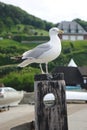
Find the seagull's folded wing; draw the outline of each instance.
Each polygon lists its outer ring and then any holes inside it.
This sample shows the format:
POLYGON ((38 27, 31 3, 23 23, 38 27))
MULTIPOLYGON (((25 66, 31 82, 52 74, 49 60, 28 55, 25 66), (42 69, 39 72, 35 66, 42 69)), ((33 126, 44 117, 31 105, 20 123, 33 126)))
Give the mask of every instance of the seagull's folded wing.
POLYGON ((29 54, 30 54, 32 50, 31 50, 24 52, 22 56, 22 59, 27 59, 29 54))
POLYGON ((42 44, 33 49, 31 50, 33 51, 29 52, 30 53, 26 55, 29 57, 36 58, 38 58, 44 53, 47 51, 49 51, 51 48, 50 44, 42 44))
POLYGON ((23 56, 25 56, 21 59, 25 59, 26 57, 26 60, 25 60, 17 66, 21 67, 24 67, 30 64, 35 62, 35 60, 36 62, 38 58, 39 59, 42 54, 50 50, 51 48, 50 44, 42 44, 33 49, 24 53, 23 56))

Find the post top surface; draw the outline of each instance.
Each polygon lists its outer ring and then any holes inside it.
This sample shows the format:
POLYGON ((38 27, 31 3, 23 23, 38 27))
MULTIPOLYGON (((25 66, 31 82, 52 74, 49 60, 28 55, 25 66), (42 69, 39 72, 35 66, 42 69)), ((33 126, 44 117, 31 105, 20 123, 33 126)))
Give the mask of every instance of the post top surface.
POLYGON ((62 73, 55 73, 53 74, 41 74, 35 75, 34 80, 36 81, 49 80, 64 80, 64 74, 62 73))

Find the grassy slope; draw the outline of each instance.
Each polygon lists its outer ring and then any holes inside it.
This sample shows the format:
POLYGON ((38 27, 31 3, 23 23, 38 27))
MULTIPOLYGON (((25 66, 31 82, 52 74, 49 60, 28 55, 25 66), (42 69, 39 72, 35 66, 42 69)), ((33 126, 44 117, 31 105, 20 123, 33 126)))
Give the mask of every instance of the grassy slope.
POLYGON ((87 65, 87 41, 77 41, 73 42, 65 41, 67 42, 63 42, 64 46, 64 48, 66 48, 70 47, 71 48, 71 52, 66 54, 68 60, 69 59, 70 61, 70 58, 73 58, 77 64, 79 66, 83 66, 87 65), (73 44, 73 48, 69 45, 72 43, 73 44))

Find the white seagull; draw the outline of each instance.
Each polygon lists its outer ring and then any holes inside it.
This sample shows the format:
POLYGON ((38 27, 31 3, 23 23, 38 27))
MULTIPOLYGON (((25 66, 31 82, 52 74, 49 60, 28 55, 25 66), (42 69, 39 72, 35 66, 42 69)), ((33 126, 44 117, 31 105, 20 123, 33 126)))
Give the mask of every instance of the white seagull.
POLYGON ((42 65, 40 64, 45 63, 46 65, 46 73, 48 73, 48 62, 50 62, 57 58, 60 54, 61 52, 61 42, 59 36, 58 38, 58 34, 63 33, 63 31, 58 29, 57 27, 54 27, 50 29, 49 32, 50 40, 47 42, 40 45, 39 45, 31 50, 24 52, 22 56, 22 60, 23 59, 25 60, 17 66, 22 67, 24 67, 32 63, 39 63, 40 65, 41 72, 44 73, 43 68, 42 70, 42 65))

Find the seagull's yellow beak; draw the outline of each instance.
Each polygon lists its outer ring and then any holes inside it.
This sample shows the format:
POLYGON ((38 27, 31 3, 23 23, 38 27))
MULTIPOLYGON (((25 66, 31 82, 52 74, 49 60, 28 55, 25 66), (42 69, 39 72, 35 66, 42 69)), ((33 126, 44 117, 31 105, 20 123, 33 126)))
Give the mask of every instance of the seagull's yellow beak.
POLYGON ((65 32, 63 30, 59 30, 58 32, 59 34, 63 34, 65 32))

